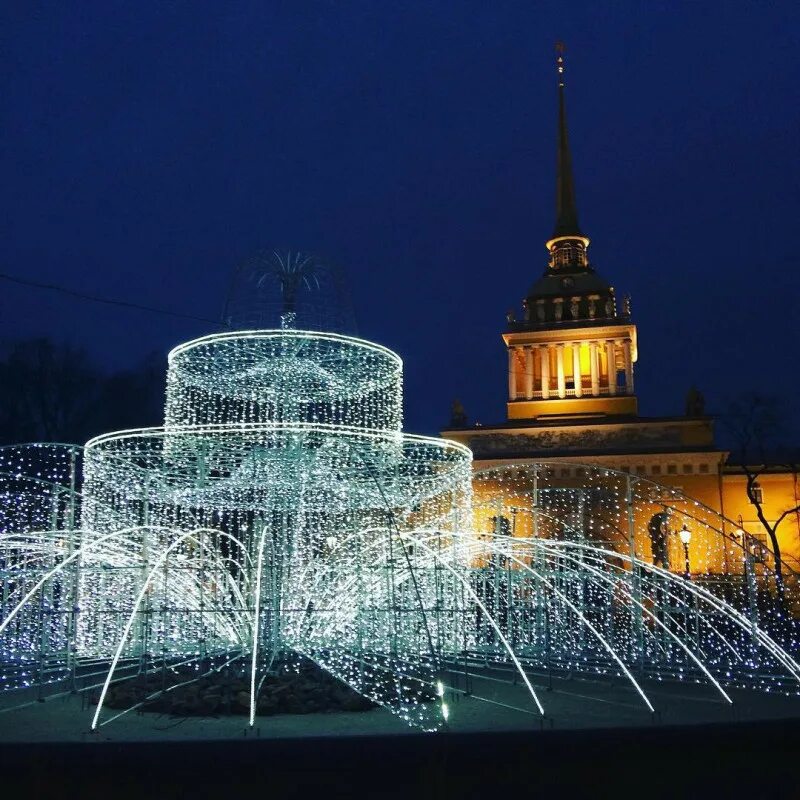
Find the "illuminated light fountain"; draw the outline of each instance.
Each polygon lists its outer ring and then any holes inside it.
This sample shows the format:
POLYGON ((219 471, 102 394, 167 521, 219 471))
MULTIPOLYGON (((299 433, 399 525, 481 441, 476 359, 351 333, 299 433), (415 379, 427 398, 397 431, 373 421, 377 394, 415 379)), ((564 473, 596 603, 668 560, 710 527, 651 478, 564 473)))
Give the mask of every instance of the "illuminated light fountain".
MULTIPOLYGON (((351 337, 286 329, 213 335, 178 347, 169 356, 165 428, 109 434, 89 442, 85 450, 83 527, 94 532, 83 539, 87 548, 116 530, 137 529, 135 550, 143 555, 123 577, 114 576, 116 600, 112 621, 101 605, 91 604, 79 616, 78 639, 81 654, 125 659, 222 654, 239 647, 251 663, 254 705, 261 673, 288 651, 303 652, 377 701, 395 705, 403 716, 417 714, 428 728, 428 705, 419 703, 438 666, 424 610, 403 565, 407 555, 401 533, 420 523, 446 530, 464 528, 469 505, 471 456, 466 448, 439 440, 408 436, 400 433, 402 362, 387 349, 351 337), (356 584, 326 605, 305 600, 305 591, 330 561, 337 544, 355 533, 370 556, 347 565, 356 584), (153 620, 153 603, 159 604, 158 621, 136 626, 137 615, 153 620), (208 564, 207 548, 231 561, 208 564), (413 611, 398 615, 392 609, 399 602, 413 611), (310 626, 317 633, 309 638, 301 633, 310 626)), ((81 597, 91 596, 102 577, 83 569, 81 597)))
MULTIPOLYGON (((577 466, 565 482, 551 464, 512 465, 472 474, 470 450, 451 442, 401 433, 402 361, 393 351, 351 336, 294 329, 295 311, 282 306, 280 328, 214 334, 179 346, 169 354, 165 426, 103 435, 80 448, 40 445, 4 449, 0 462, 0 520, 0 678, 5 689, 49 694, 73 690, 100 690, 92 728, 120 717, 103 708, 110 687, 145 676, 163 675, 162 685, 132 707, 232 665, 248 676, 251 725, 256 717, 262 681, 277 666, 305 656, 359 692, 424 730, 436 729, 448 718, 447 692, 481 697, 480 680, 505 681, 519 690, 502 704, 544 716, 543 676, 570 674, 621 676, 644 712, 658 710, 653 683, 682 680, 702 683, 726 705, 739 687, 796 693, 800 680, 791 618, 768 622, 769 575, 726 531, 726 521, 678 493, 626 474, 591 466, 577 466), (673 529, 707 533, 708 552, 692 554, 703 570, 720 560, 742 566, 734 580, 717 581, 687 574, 680 556, 652 558, 647 529, 656 513, 670 513, 673 529)), ((280 265, 298 284, 298 260, 286 258, 280 265)))

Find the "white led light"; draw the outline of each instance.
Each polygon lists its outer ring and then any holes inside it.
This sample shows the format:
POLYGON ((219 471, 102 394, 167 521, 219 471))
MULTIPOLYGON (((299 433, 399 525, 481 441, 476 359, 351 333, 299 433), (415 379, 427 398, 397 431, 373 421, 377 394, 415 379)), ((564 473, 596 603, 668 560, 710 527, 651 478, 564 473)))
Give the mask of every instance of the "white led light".
POLYGON ((0 449, 0 679, 4 689, 74 685, 81 670, 103 665, 107 672, 93 723, 98 727, 120 716, 104 708, 114 684, 136 675, 190 668, 197 677, 228 665, 247 679, 250 723, 259 714, 259 688, 277 662, 298 670, 304 656, 414 726, 433 731, 449 718, 444 684, 460 690, 446 675, 504 669, 520 690, 525 710, 546 713, 529 675, 539 669, 623 677, 643 709, 654 710, 646 679, 698 681, 729 703, 728 686, 797 693, 800 672, 792 616, 764 610, 775 584, 728 521, 681 493, 625 473, 593 466, 543 462, 505 465, 472 474, 470 450, 460 444, 402 433, 402 362, 392 351, 352 337, 287 329, 220 334, 192 341, 170 352, 165 427, 121 431, 96 437, 83 448, 39 444, 0 449), (687 555, 679 531, 691 531, 692 578, 684 567, 687 555))

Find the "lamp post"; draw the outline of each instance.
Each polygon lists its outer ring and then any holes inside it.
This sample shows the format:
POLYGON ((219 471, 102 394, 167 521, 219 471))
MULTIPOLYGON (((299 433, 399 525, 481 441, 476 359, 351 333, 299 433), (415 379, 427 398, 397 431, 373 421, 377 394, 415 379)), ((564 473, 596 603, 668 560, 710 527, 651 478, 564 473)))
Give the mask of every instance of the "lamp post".
POLYGON ((690 543, 692 534, 686 524, 684 524, 679 532, 680 539, 683 545, 685 562, 685 575, 688 579, 690 575, 689 543, 690 543))

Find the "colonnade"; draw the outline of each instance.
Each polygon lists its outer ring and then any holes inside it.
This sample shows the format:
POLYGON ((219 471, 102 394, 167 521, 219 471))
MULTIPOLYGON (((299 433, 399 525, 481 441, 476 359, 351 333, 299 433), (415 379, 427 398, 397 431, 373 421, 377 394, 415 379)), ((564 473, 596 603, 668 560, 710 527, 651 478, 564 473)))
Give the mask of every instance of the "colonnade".
POLYGON ((631 338, 615 338, 611 339, 509 346, 508 350, 509 364, 509 400, 542 399, 610 395, 630 395, 634 394, 632 351, 631 338), (567 386, 567 359, 565 355, 566 348, 571 349, 571 368, 572 386, 567 386), (583 367, 581 358, 584 348, 588 348, 588 371, 583 367), (618 385, 618 374, 624 371, 624 385, 618 385), (600 368, 604 353, 607 367, 604 371, 600 368))

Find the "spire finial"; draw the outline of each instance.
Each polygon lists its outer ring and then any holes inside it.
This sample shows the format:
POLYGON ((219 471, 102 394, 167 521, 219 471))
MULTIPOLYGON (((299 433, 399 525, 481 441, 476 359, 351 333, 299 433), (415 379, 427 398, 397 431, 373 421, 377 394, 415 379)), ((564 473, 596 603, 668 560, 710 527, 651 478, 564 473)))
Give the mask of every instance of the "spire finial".
POLYGON ((565 104, 564 75, 564 57, 565 45, 559 41, 556 45, 556 61, 558 80, 558 143, 557 166, 556 223, 553 238, 568 236, 583 237, 578 222, 570 152, 568 140, 565 104))
POLYGON ((557 54, 556 62, 558 77, 558 84, 559 88, 564 88, 564 60, 563 55, 565 51, 565 47, 564 43, 559 41, 555 45, 555 50, 557 54))

